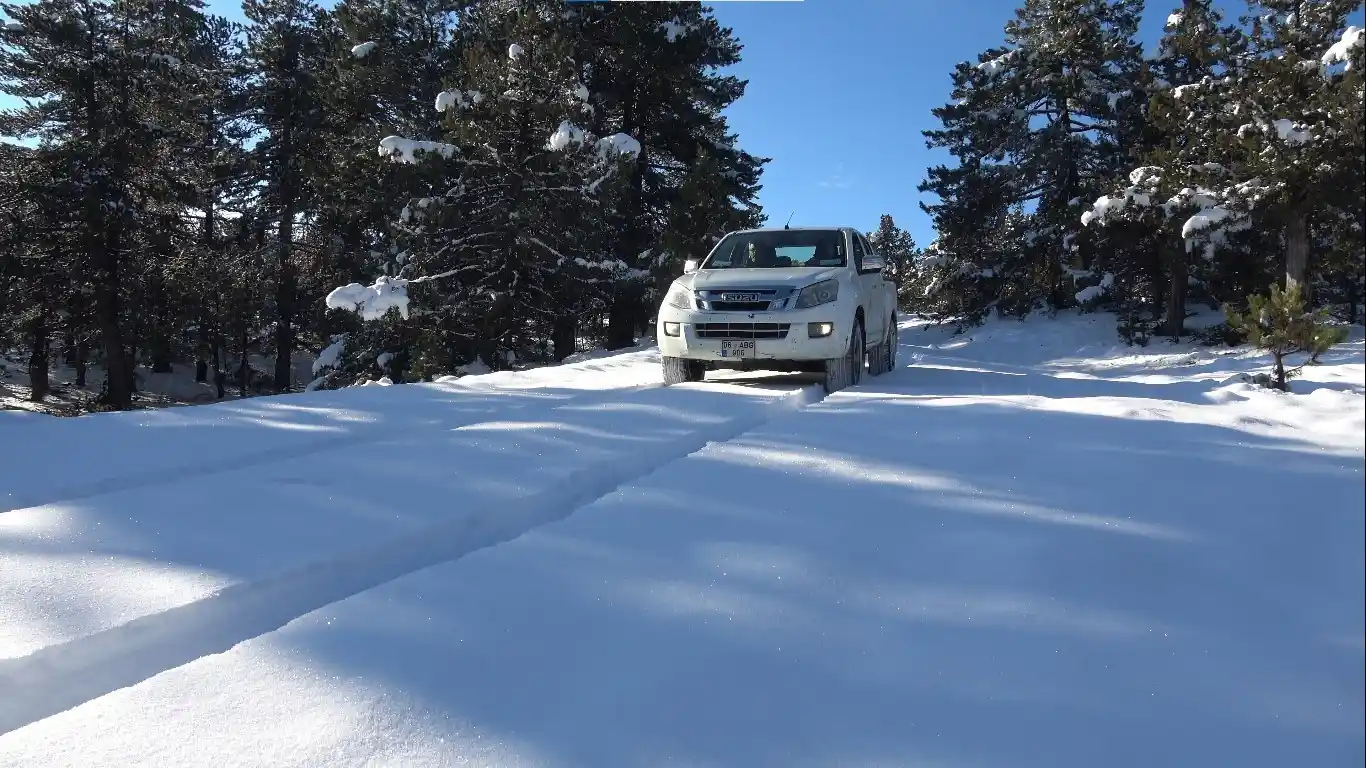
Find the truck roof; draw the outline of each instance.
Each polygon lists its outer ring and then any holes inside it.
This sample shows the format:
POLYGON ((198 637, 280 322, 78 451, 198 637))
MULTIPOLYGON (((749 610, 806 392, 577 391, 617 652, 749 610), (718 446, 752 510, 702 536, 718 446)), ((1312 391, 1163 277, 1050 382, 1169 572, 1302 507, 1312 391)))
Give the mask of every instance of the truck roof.
POLYGON ((769 232, 792 231, 811 231, 815 230, 824 231, 836 230, 847 231, 855 230, 856 228, 848 226, 832 225, 830 226, 801 226, 779 227, 763 227, 739 230, 735 230, 734 233, 769 232))

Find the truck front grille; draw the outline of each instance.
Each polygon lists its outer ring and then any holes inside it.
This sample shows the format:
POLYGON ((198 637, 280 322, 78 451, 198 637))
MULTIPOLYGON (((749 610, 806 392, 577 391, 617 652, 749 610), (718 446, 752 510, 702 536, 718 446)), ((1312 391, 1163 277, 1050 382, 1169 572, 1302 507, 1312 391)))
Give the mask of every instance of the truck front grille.
POLYGON ((732 311, 747 312, 768 311, 770 308, 770 301, 737 302, 729 301, 712 301, 710 306, 713 311, 732 311))
POLYGON ((776 340, 785 339, 790 329, 790 323, 698 323, 695 327, 697 337, 704 339, 765 339, 776 340))

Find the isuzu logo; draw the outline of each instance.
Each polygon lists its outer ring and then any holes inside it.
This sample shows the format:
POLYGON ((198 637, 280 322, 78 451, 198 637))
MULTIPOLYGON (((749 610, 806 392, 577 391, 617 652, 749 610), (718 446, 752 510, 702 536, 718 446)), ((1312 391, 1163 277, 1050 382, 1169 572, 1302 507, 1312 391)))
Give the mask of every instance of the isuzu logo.
POLYGON ((752 293, 724 293, 720 296, 722 301, 741 302, 751 302, 759 300, 758 294, 752 293))

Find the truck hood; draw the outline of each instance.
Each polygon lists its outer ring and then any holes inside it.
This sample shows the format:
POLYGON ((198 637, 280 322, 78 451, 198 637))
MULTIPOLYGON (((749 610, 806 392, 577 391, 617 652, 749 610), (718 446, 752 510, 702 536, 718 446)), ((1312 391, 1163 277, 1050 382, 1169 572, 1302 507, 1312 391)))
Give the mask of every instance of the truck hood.
POLYGON ((705 270, 685 275, 678 279, 677 284, 692 290, 714 290, 724 288, 738 289, 767 286, 771 287, 784 286, 798 288, 832 277, 838 272, 838 268, 820 267, 797 267, 789 268, 729 269, 705 270))

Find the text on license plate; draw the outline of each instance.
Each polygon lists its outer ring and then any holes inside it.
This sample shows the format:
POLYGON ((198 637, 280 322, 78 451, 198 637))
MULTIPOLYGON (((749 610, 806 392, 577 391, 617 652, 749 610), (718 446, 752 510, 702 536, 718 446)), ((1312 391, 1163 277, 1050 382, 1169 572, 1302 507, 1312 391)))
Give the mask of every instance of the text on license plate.
POLYGON ((756 348, 754 340, 736 339, 727 339, 721 341, 721 356, 727 358, 751 358, 755 357, 756 348))

